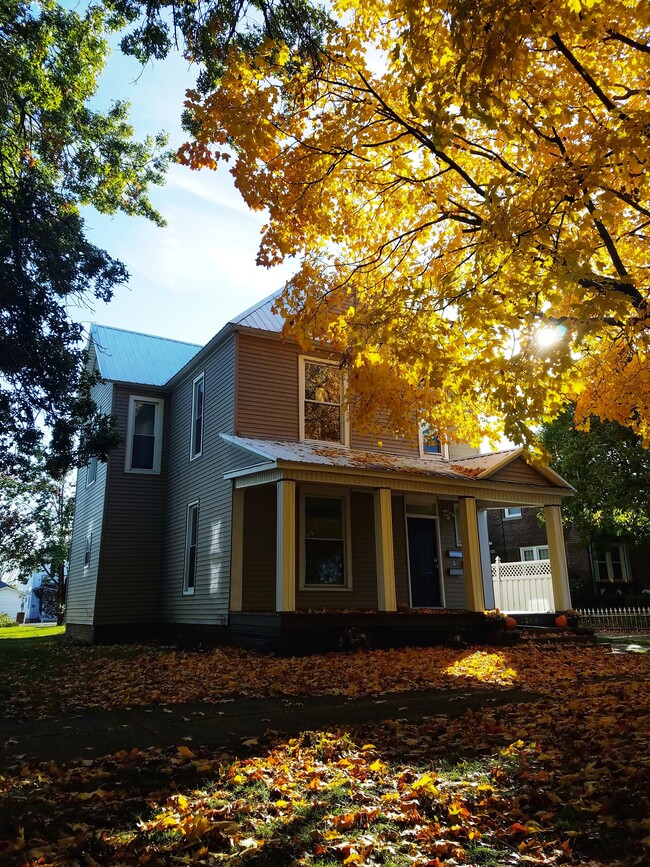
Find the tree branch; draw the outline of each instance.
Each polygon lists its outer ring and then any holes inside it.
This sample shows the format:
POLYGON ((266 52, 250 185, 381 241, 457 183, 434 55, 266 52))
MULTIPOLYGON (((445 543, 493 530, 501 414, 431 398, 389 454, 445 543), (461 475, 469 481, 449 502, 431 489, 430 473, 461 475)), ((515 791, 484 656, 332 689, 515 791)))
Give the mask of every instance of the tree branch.
POLYGON ((635 49, 643 52, 650 53, 650 45, 638 42, 617 31, 608 28, 607 31, 609 38, 615 39, 635 49))
POLYGON ((619 109, 615 104, 602 90, 588 71, 584 68, 580 62, 564 43, 556 31, 550 38, 559 50, 593 91, 606 108, 611 111, 618 111, 619 109))

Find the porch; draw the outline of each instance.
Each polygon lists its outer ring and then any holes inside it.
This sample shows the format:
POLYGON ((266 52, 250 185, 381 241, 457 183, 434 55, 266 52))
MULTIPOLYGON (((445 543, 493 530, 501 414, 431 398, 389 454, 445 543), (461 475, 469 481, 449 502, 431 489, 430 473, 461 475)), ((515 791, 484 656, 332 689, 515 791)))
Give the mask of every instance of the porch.
POLYGON ((504 473, 500 478, 486 478, 504 463, 503 456, 485 456, 457 462, 404 460, 371 453, 290 443, 254 443, 255 452, 267 460, 226 474, 233 482, 232 546, 229 629, 233 641, 251 646, 284 650, 303 647, 326 650, 366 641, 374 647, 440 643, 458 637, 481 641, 486 627, 482 611, 495 607, 487 528, 487 510, 512 505, 533 505, 544 508, 549 544, 554 611, 571 607, 560 513, 561 497, 572 491, 564 483, 553 484, 526 465, 525 483, 504 473))

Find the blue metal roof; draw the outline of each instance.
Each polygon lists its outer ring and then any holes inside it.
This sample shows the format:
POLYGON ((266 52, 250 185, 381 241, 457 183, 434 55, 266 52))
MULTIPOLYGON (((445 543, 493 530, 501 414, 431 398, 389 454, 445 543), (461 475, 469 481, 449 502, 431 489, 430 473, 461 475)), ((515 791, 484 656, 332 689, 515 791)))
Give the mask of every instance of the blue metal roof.
POLYGON ((189 362, 202 347, 198 345, 100 325, 91 324, 91 336, 95 349, 100 374, 105 380, 162 386, 176 373, 189 362))

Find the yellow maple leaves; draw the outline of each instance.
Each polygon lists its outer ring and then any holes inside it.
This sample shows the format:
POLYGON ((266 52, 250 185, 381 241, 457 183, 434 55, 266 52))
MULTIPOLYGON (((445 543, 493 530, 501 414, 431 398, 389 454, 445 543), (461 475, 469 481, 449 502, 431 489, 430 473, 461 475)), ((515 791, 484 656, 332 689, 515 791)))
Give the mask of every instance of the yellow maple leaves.
POLYGON ((415 412, 446 437, 475 441, 502 428, 515 440, 530 440, 530 425, 555 415, 568 399, 630 425, 647 437, 649 416, 647 221, 650 215, 647 168, 650 11, 634 0, 610 4, 586 0, 513 0, 447 0, 425 5, 403 0, 342 1, 335 6, 339 18, 315 67, 293 58, 286 46, 267 43, 255 58, 233 51, 228 71, 215 94, 187 99, 198 133, 182 157, 197 169, 224 157, 224 142, 235 142, 234 180, 250 207, 270 212, 257 261, 268 266, 294 255, 302 262, 278 306, 293 323, 287 330, 301 343, 320 338, 341 351, 351 369, 350 387, 368 424, 382 411, 382 425, 403 434, 415 412))

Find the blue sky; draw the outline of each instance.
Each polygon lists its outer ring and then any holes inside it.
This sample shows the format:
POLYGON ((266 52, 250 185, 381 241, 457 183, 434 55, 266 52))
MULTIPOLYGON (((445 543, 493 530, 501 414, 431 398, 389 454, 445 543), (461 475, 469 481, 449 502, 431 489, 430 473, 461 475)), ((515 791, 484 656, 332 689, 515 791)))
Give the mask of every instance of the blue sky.
MULTIPOLYGON (((124 262, 130 274, 129 286, 118 289, 110 304, 94 303, 92 309, 72 310, 73 317, 86 324, 93 322, 205 344, 227 320, 282 286, 292 270, 288 265, 269 270, 254 265, 264 215, 250 212, 235 188, 227 167, 223 163, 217 172, 195 172, 176 164, 169 169, 166 187, 152 189, 152 200, 168 222, 167 228, 159 228, 144 219, 121 216, 105 217, 89 210, 85 215, 87 232, 93 242, 124 262)), ((163 130, 170 135, 170 144, 174 149, 186 139, 179 122, 186 88, 194 85, 196 74, 178 54, 142 68, 137 61, 123 56, 116 47, 110 56, 94 104, 105 109, 114 98, 130 100, 132 120, 137 138, 163 130)))

